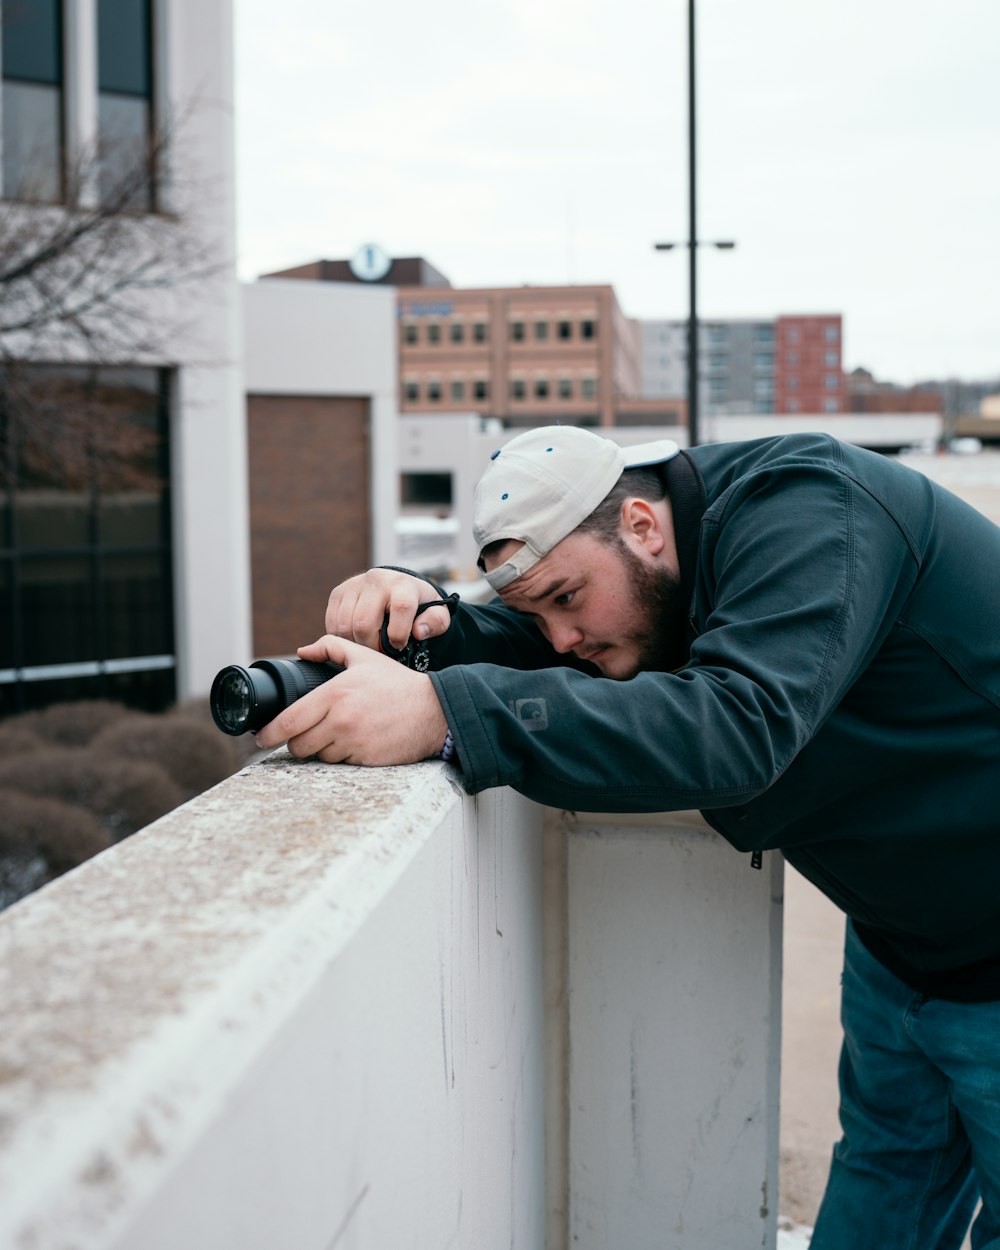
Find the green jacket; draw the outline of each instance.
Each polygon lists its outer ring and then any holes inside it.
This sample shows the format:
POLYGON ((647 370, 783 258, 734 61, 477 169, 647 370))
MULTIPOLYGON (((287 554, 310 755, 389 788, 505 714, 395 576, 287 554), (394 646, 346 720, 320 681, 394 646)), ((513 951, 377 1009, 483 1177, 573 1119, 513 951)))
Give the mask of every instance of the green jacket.
POLYGON ((462 608, 435 650, 432 677, 452 731, 468 792, 507 784, 542 803, 579 810, 640 812, 697 808, 737 849, 756 853, 775 848, 849 915, 872 953, 917 989, 949 998, 1000 998, 1000 528, 905 464, 818 435, 794 435, 761 441, 697 447, 666 465, 691 633, 683 654, 663 657, 665 672, 644 672, 626 683, 607 680, 550 649, 530 622, 498 604, 462 608))

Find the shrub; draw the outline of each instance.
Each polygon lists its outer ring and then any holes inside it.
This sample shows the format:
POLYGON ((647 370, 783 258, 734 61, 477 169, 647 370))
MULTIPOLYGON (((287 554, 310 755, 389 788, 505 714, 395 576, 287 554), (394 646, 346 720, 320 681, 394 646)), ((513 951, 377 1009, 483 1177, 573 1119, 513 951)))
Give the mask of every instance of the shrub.
POLYGON ((114 758, 137 760, 158 765, 177 783, 186 799, 201 793, 237 771, 242 762, 229 739, 213 726, 204 724, 197 719, 132 713, 103 729, 93 741, 92 750, 114 758))
POLYGON ((6 907, 110 845, 110 838, 95 817, 84 811, 54 799, 26 794, 14 789, 0 790, 0 806, 4 814, 0 828, 0 908, 6 907))
POLYGON ((97 818, 113 841, 119 841, 179 805, 185 798, 178 785, 157 765, 136 760, 120 759, 99 750, 51 746, 24 759, 20 757, 0 761, 0 787, 7 787, 38 797, 49 797, 80 807, 97 818))
POLYGON ((45 741, 64 746, 86 746, 100 730, 129 712, 125 705, 111 700, 82 700, 77 702, 54 704, 40 710, 22 713, 10 718, 4 723, 27 730, 45 741))
POLYGON ((28 728, 19 724, 16 718, 0 721, 0 759, 8 758, 15 755, 20 755, 30 751, 36 751, 45 747, 44 740, 28 728))

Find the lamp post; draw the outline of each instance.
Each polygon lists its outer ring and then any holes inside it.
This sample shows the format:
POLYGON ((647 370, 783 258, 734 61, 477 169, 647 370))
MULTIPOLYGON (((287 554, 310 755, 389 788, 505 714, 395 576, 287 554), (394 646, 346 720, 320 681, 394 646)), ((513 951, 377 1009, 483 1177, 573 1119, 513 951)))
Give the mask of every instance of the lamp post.
POLYGON ((710 246, 722 250, 732 250, 736 245, 733 240, 702 241, 697 238, 695 51, 695 0, 688 0, 688 146, 689 186, 689 236, 686 243, 662 242, 654 244, 655 251, 671 250, 678 245, 689 249, 689 287, 687 397, 689 445, 694 446, 699 440, 698 352, 699 348, 697 300, 697 250, 699 246, 710 246))

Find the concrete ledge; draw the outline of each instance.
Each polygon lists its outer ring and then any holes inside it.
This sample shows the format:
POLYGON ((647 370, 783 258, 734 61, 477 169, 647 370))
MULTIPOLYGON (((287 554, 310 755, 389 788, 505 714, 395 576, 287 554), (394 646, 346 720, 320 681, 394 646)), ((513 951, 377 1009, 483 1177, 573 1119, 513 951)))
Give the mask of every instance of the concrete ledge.
POLYGON ((540 1244, 543 1214, 541 1098, 541 845, 538 809, 501 790, 478 804, 461 794, 446 766, 436 764, 374 771, 298 763, 282 752, 248 769, 0 915, 0 993, 5 1011, 0 1056, 0 1244, 13 1250, 131 1247, 153 1250, 402 1245, 540 1244))

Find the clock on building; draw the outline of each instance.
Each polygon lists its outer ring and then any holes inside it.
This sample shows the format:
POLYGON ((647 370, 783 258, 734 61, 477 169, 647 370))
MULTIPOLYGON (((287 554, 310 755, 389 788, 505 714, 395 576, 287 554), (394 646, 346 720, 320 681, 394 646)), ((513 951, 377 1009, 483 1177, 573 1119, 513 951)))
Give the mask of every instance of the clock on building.
POLYGON ((386 275, 391 267, 393 261, 378 244, 369 243, 361 246, 350 260, 349 265, 352 272, 360 281, 373 282, 378 281, 386 275))

